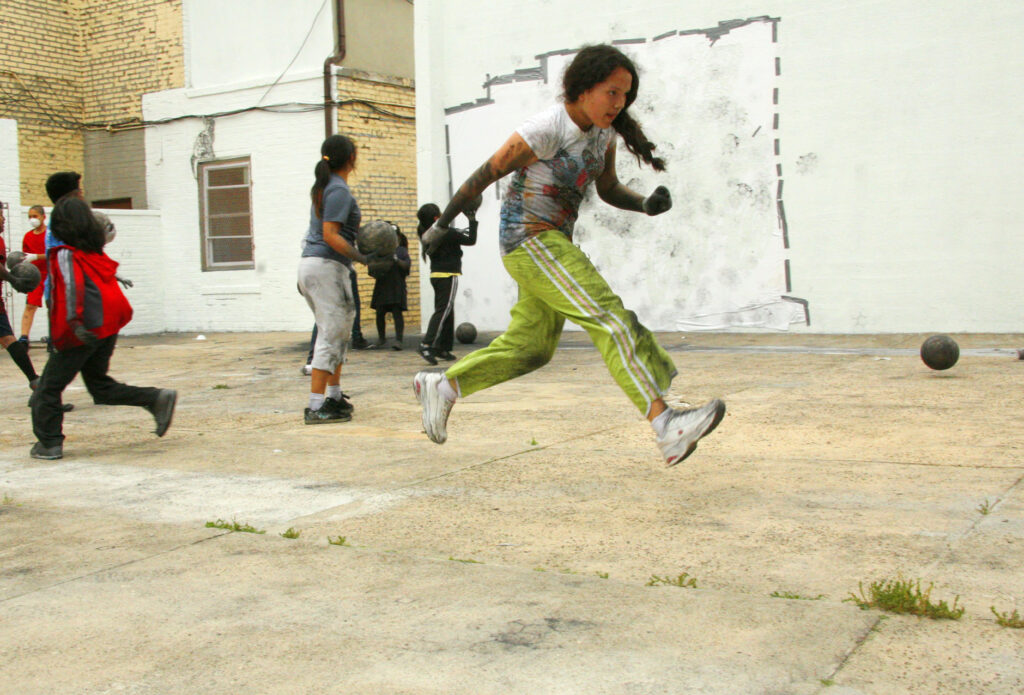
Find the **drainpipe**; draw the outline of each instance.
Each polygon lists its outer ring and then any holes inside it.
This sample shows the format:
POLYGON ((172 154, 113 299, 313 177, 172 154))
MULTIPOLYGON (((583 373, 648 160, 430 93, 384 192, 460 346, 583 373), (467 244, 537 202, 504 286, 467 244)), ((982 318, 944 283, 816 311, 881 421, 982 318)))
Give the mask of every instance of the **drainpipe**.
POLYGON ((334 53, 325 59, 323 71, 324 100, 325 110, 325 138, 335 133, 336 122, 336 110, 334 104, 332 67, 342 62, 346 55, 346 46, 344 0, 334 0, 333 9, 335 34, 334 53))

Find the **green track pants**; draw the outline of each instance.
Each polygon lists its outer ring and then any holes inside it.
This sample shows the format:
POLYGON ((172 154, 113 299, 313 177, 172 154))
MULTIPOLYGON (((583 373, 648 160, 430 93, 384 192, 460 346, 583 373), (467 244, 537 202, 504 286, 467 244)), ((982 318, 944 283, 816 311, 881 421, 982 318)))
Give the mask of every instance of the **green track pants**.
POLYGON ((519 298, 511 311, 511 321, 506 331, 488 346, 467 355, 446 371, 446 376, 457 383, 459 394, 465 396, 530 372, 549 362, 556 350, 565 319, 570 319, 586 330, 603 358, 614 379, 642 413, 647 417, 653 401, 665 394, 676 371, 672 358, 657 343, 652 333, 639 323, 634 313, 625 309, 620 298, 613 292, 584 253, 559 231, 550 230, 530 238, 503 258, 504 265, 519 287, 519 298))

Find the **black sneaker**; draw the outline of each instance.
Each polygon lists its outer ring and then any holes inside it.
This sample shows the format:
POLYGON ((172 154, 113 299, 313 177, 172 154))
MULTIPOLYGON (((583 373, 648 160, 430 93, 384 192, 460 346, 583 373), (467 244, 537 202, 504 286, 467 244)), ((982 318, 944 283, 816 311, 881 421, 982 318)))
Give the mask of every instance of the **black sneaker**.
POLYGON ((62 445, 59 444, 48 448, 38 441, 32 445, 30 452, 30 456, 35 459, 52 460, 61 459, 63 456, 62 449, 62 445))
POLYGON ((172 420, 176 404, 177 392, 172 389, 160 389, 156 401, 153 406, 147 407, 147 410, 153 414, 156 421, 156 425, 155 434, 159 437, 163 437, 170 425, 172 420))
POLYGON ((361 350, 368 349, 369 343, 365 338, 361 337, 351 339, 351 345, 354 349, 361 350))
POLYGON ((431 365, 437 365, 437 360, 431 347, 421 343, 418 349, 418 354, 431 365))
POLYGON ((351 412, 342 412, 332 406, 331 407, 325 399, 325 405, 316 410, 305 409, 304 414, 304 423, 307 425, 324 424, 334 422, 346 422, 352 419, 351 412))
POLYGON ((447 361, 454 361, 458 359, 456 355, 455 355, 449 351, 443 351, 438 353, 437 352, 437 356, 447 361))
POLYGON ((338 412, 351 415, 354 409, 354 407, 346 394, 342 393, 338 400, 327 396, 323 407, 327 407, 332 408, 338 412))

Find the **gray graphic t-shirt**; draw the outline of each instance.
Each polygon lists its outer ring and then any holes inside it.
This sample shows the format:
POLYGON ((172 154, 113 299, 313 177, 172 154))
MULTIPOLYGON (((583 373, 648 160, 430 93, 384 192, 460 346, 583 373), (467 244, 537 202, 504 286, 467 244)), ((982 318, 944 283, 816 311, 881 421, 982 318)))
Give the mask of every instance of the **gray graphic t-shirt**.
POLYGON ((615 129, 602 129, 592 126, 589 131, 582 131, 569 117, 564 104, 558 103, 529 119, 516 130, 540 160, 513 173, 501 209, 499 237, 502 256, 508 254, 529 237, 551 229, 558 229, 571 239, 585 188, 603 173, 607 149, 614 144, 615 129))

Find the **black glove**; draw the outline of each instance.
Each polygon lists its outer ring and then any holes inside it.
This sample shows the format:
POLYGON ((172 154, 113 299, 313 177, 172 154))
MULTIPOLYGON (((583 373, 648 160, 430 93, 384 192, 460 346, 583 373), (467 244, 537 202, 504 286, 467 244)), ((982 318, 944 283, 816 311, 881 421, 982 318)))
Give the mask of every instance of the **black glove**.
POLYGON ((450 230, 446 227, 440 227, 435 223, 421 237, 422 256, 425 260, 428 255, 433 253, 443 241, 450 230))
POLYGON ((651 195, 644 199, 643 204, 643 211, 650 216, 659 215, 671 209, 672 205, 671 196, 669 190, 664 186, 658 186, 651 195))
POLYGON ((75 336, 85 345, 94 345, 99 339, 95 334, 87 329, 79 322, 75 322, 71 324, 75 336))

